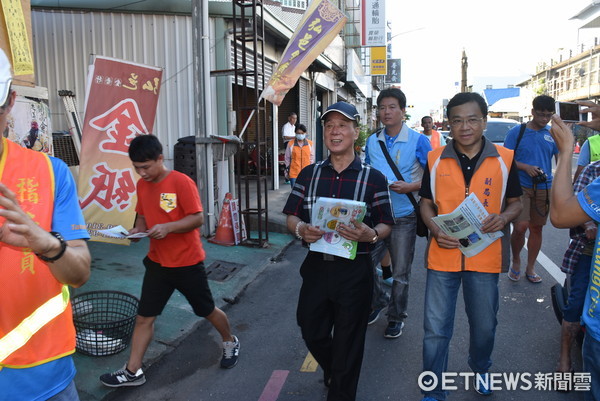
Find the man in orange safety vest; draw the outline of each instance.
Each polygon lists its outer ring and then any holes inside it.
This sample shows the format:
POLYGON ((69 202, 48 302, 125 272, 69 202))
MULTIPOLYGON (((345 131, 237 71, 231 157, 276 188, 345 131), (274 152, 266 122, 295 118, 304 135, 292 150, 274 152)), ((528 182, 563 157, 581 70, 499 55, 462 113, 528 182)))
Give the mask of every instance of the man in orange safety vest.
MULTIPOLYGON (((75 333, 68 286, 79 287, 89 280, 91 257, 85 240, 89 238, 79 203, 73 178, 66 164, 60 160, 20 146, 4 138, 0 138, 0 281, 4 284, 0 296, 0 400, 46 400, 58 396, 62 400, 79 400, 74 383, 75 367, 70 355, 75 352, 75 333)), ((4 132, 8 124, 8 117, 15 103, 16 94, 11 85, 12 81, 11 66, 5 53, 0 49, 0 132, 4 132)))

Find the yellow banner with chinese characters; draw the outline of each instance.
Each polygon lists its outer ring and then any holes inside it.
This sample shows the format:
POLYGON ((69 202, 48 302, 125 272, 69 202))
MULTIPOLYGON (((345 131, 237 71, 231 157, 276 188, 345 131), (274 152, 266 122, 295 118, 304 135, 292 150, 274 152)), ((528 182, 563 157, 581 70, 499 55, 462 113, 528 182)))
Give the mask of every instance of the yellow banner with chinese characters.
POLYGON ((161 68, 132 63, 122 60, 97 56, 89 73, 83 129, 78 188, 80 203, 91 239, 98 241, 129 245, 129 241, 105 236, 97 231, 120 225, 128 229, 132 228, 135 216, 137 175, 128 156, 128 151, 131 140, 137 136, 151 134, 155 120, 162 74, 161 68))
POLYGON ((371 75, 387 75, 387 50, 385 46, 383 47, 370 47, 370 67, 371 75))
POLYGON ((12 63, 15 82, 19 76, 34 75, 34 70, 33 57, 30 39, 31 35, 31 21, 29 0, 25 1, 19 0, 1 0, 3 19, 3 30, 0 40, 3 49, 10 50, 6 53, 12 56, 12 63))

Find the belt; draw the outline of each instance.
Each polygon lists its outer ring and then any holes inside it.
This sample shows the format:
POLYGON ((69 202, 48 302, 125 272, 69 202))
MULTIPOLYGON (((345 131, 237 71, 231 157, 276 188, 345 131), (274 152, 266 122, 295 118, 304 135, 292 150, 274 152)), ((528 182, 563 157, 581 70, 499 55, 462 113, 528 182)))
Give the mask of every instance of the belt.
POLYGON ((310 251, 310 254, 319 259, 325 261, 348 261, 348 259, 333 255, 319 252, 310 251))
MULTIPOLYGON (((324 261, 343 261, 347 262, 351 260, 349 259, 334 255, 318 252, 310 252, 313 254, 318 258, 324 261)), ((359 256, 358 254, 357 257, 359 256)))

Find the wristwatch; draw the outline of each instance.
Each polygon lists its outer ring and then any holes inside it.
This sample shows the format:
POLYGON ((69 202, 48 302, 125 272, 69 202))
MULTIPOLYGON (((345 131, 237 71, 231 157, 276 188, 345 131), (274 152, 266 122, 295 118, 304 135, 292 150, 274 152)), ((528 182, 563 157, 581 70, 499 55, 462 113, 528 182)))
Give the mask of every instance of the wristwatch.
POLYGON ((375 235, 370 242, 371 244, 375 244, 378 240, 379 239, 379 235, 376 229, 374 228, 372 229, 375 231, 375 235))
POLYGON ((66 242, 60 233, 51 231, 49 233, 59 240, 61 248, 58 254, 52 257, 47 257, 41 254, 36 254, 40 259, 46 262, 53 262, 59 259, 63 256, 65 252, 67 247, 67 243, 66 242))

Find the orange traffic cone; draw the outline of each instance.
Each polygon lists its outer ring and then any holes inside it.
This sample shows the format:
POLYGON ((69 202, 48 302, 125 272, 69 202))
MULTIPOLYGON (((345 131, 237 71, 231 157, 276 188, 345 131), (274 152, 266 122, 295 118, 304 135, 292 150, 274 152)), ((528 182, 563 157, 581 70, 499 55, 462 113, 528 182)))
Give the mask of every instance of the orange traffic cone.
POLYGON ((575 145, 574 152, 575 154, 579 154, 580 152, 580 147, 578 142, 576 142, 575 145))
POLYGON ((223 207, 221 211, 218 225, 215 236, 209 239, 209 242, 221 245, 230 246, 235 245, 235 240, 230 207, 230 202, 233 196, 229 193, 227 193, 223 203, 223 207))

